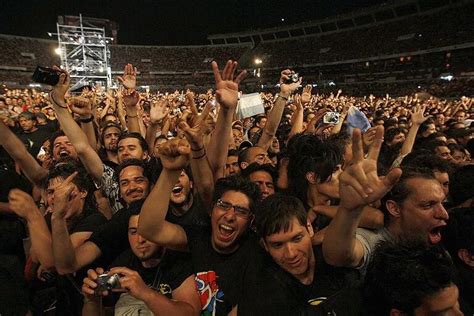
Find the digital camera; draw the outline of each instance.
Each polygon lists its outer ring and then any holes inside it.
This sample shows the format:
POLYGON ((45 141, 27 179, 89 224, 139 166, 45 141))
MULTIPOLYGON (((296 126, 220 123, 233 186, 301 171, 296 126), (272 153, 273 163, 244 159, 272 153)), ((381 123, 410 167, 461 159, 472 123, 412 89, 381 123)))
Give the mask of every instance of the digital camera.
POLYGON ((326 124, 334 124, 334 125, 339 123, 340 115, 339 113, 335 112, 329 112, 325 114, 323 118, 323 123, 326 124))
POLYGON ((293 72, 289 75, 287 76, 289 77, 286 81, 285 79, 285 84, 289 84, 298 82, 299 80, 299 74, 294 72, 293 72))
POLYGON ((96 281, 97 287, 95 291, 96 294, 98 295, 103 292, 105 291, 109 291, 109 290, 121 288, 119 278, 120 280, 120 276, 117 274, 110 275, 106 274, 102 274, 97 277, 96 281))

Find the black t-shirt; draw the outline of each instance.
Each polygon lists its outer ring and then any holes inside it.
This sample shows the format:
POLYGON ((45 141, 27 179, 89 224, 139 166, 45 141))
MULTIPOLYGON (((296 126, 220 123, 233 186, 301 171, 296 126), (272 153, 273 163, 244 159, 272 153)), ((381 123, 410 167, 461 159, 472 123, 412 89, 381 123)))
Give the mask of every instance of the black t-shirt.
POLYGON ((191 252, 194 269, 196 285, 200 296, 202 310, 200 315, 227 315, 231 310, 233 306, 237 305, 243 285, 243 274, 258 249, 257 237, 250 231, 244 236, 241 237, 241 246, 233 254, 220 254, 213 249, 211 241, 211 227, 184 226, 188 241, 188 246, 191 252))
MULTIPOLYGON (((87 274, 88 269, 97 265, 97 263, 95 262, 90 265, 78 270, 75 274, 71 275, 60 276, 57 278, 58 300, 56 312, 60 315, 80 315, 81 313, 83 301, 83 296, 80 289, 84 278, 87 274)), ((106 223, 106 218, 99 212, 95 211, 81 219, 76 223, 72 224, 69 230, 70 235, 81 232, 91 232, 106 223)))
POLYGON ((50 137, 51 133, 51 132, 46 129, 38 128, 37 130, 31 133, 28 133, 22 132, 18 134, 18 138, 25 144, 25 146, 30 154, 35 158, 36 158, 45 140, 46 140, 50 137))
POLYGON ((361 297, 358 287, 358 272, 352 269, 338 268, 329 265, 324 262, 320 247, 313 247, 316 263, 314 281, 309 285, 305 285, 275 264, 271 257, 262 250, 246 272, 245 277, 245 286, 238 305, 238 315, 245 315, 330 315, 361 315, 360 308, 361 297))
POLYGON ((154 289, 164 295, 171 299, 172 297, 172 291, 178 288, 187 278, 193 274, 190 253, 177 252, 166 250, 158 266, 153 268, 145 268, 134 254, 131 249, 125 251, 114 260, 110 266, 110 268, 117 267, 126 267, 132 270, 137 271, 147 286, 154 289))
POLYGON ((209 226, 209 221, 210 217, 206 210, 204 204, 198 194, 193 195, 193 203, 187 212, 177 216, 176 208, 171 202, 166 216, 166 220, 171 223, 177 224, 181 226, 209 226))

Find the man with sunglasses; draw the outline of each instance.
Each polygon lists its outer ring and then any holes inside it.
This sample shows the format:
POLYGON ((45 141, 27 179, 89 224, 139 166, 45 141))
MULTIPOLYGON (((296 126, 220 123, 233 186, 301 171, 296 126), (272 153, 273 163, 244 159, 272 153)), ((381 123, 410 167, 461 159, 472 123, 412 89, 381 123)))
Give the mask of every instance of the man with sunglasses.
POLYGON ((180 251, 191 251, 196 284, 200 297, 203 315, 227 315, 238 303, 238 296, 242 289, 243 274, 258 248, 258 243, 253 233, 248 229, 254 217, 255 202, 259 200, 260 192, 256 185, 238 176, 233 176, 219 179, 216 183, 212 200, 212 209, 210 213, 210 227, 188 226, 181 226, 165 221, 169 204, 169 196, 183 168, 187 165, 191 151, 193 163, 199 160, 205 160, 205 155, 196 154, 196 149, 188 145, 185 140, 176 139, 163 144, 160 148, 160 155, 164 168, 155 186, 143 205, 139 222, 139 233, 147 239, 169 249, 180 251))

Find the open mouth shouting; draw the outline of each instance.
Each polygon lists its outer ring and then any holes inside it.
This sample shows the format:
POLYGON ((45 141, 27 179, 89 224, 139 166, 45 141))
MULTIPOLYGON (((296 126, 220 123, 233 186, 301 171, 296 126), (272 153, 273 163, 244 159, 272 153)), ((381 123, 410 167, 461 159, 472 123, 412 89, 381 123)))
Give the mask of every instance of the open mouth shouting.
POLYGON ((229 225, 225 224, 219 224, 218 227, 218 231, 217 238, 222 242, 226 243, 232 241, 236 233, 236 229, 233 227, 229 225))
POLYGON ((68 151, 64 149, 63 149, 59 151, 59 156, 60 158, 64 158, 70 156, 70 155, 69 151, 68 151))
POLYGON ((430 230, 428 234, 428 237, 430 244, 438 244, 441 240, 441 231, 444 226, 446 226, 446 224, 442 224, 430 230))

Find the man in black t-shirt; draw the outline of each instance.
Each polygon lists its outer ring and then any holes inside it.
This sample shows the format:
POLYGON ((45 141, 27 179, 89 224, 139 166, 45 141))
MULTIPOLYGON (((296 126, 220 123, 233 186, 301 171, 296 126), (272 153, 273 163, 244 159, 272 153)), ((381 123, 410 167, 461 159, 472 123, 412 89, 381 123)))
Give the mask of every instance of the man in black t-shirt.
POLYGON ((36 117, 33 113, 29 112, 22 112, 18 117, 19 122, 22 132, 18 134, 19 139, 24 143, 29 153, 35 158, 39 152, 44 141, 47 140, 52 133, 46 129, 38 128, 36 122, 36 117))
POLYGON ((238 305, 238 314, 243 315, 358 315, 358 292, 355 288, 358 277, 357 272, 333 267, 324 262, 319 245, 313 247, 311 239, 314 233, 311 224, 307 219, 307 214, 301 201, 295 197, 279 194, 275 194, 264 200, 259 206, 259 210, 256 216, 256 227, 268 255, 262 253, 246 271, 243 292, 238 305))
MULTIPOLYGON (((121 288, 128 291, 121 294, 115 305, 115 315, 130 315, 139 311, 141 316, 153 313, 166 315, 170 314, 197 315, 200 309, 199 298, 194 286, 194 277, 188 255, 169 251, 145 239, 137 233, 139 215, 132 215, 129 220, 128 229, 128 239, 131 249, 122 253, 111 265, 112 269, 107 273, 110 275, 119 274, 121 288)), ((84 279, 82 290, 86 297, 83 313, 85 315, 100 315, 100 297, 95 294, 97 286, 96 282, 98 275, 105 273, 101 267, 96 270, 88 270, 88 277, 84 279)), ((100 295, 109 295, 108 291, 100 295)))
POLYGON ((189 158, 189 152, 193 151, 193 163, 207 165, 205 155, 195 154, 199 151, 189 146, 186 141, 181 139, 174 139, 160 146, 160 155, 164 168, 155 186, 143 205, 140 217, 139 232, 147 238, 169 249, 180 251, 190 250, 196 277, 196 284, 201 300, 202 315, 227 315, 237 303, 242 285, 243 274, 258 249, 258 243, 249 228, 260 193, 257 186, 239 176, 228 177, 220 179, 216 182, 212 199, 213 205, 210 218, 210 226, 204 228, 195 225, 183 227, 165 220, 168 209, 169 196, 189 158))

